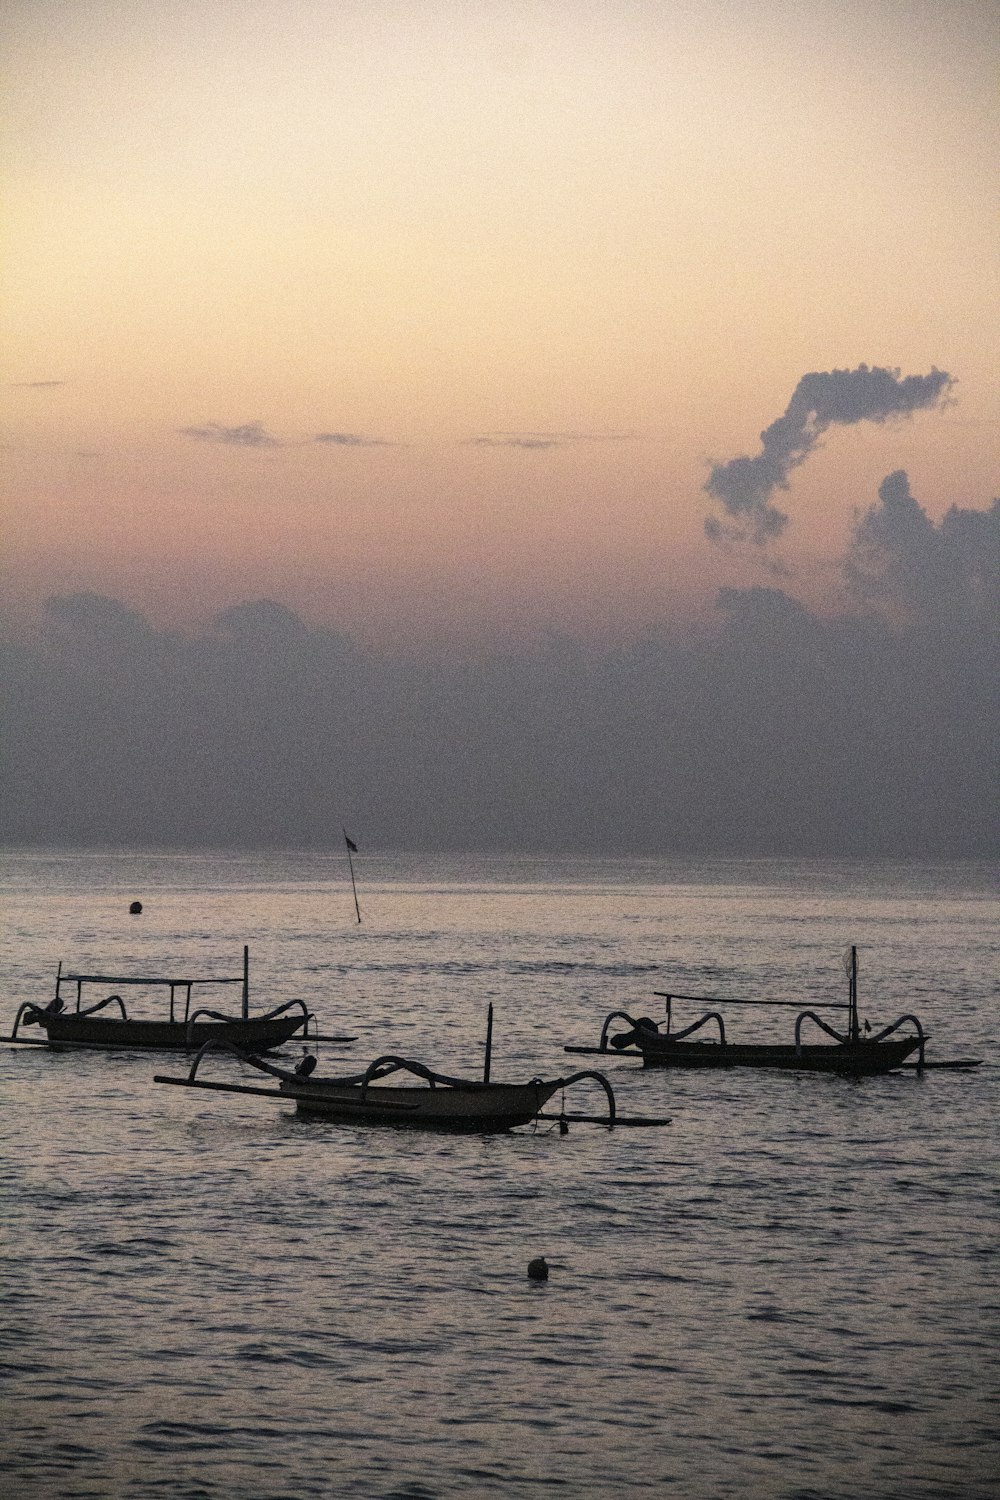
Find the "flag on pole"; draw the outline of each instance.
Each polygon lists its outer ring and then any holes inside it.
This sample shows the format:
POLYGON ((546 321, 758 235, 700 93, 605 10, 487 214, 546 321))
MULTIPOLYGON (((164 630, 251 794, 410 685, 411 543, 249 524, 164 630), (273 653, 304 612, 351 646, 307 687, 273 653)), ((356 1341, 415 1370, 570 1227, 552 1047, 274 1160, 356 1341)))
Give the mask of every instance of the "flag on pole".
POLYGON ((348 856, 352 890, 358 924, 362 922, 353 867, 351 856, 353 852, 358 852, 358 845, 346 834, 346 829, 342 829, 348 856))

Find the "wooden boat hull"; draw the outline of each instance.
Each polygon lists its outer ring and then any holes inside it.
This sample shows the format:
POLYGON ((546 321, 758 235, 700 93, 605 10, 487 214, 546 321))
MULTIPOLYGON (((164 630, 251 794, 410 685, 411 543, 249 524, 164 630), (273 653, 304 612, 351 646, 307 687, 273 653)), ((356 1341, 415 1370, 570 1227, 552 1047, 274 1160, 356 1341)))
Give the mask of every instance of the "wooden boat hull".
POLYGON ((272 1050, 293 1037, 303 1027, 303 1016, 298 1012, 273 1019, 260 1018, 234 1019, 230 1021, 195 1021, 191 1029, 182 1021, 152 1021, 101 1015, 79 1015, 74 1012, 49 1013, 42 1011, 37 1019, 51 1045, 182 1051, 198 1049, 210 1040, 223 1040, 244 1051, 258 1053, 272 1050))
POLYGON ((665 1037, 645 1036, 638 1030, 629 1040, 642 1052, 644 1067, 722 1068, 745 1067, 834 1073, 851 1076, 875 1076, 885 1074, 897 1067, 920 1046, 920 1038, 913 1036, 879 1042, 859 1041, 855 1043, 803 1045, 797 1048, 794 1044, 752 1044, 672 1041, 665 1037))
POLYGON ((456 1132, 495 1133, 531 1123, 562 1084, 559 1080, 550 1083, 537 1081, 522 1085, 472 1082, 431 1087, 366 1085, 298 1078, 281 1080, 279 1092, 294 1100, 299 1114, 356 1123, 422 1128, 456 1132))

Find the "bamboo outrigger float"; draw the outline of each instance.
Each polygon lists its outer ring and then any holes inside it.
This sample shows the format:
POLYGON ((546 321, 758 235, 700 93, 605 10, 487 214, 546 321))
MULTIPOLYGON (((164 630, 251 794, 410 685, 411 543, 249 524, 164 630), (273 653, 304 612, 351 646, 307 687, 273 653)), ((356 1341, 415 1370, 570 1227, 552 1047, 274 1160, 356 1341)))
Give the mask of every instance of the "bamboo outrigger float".
POLYGON ((497 1133, 540 1120, 556 1120, 564 1133, 571 1121, 607 1125, 653 1126, 670 1124, 669 1119, 619 1117, 612 1087, 602 1072, 585 1070, 547 1081, 536 1077, 522 1084, 498 1083, 490 1079, 493 1008, 489 1006, 483 1080, 462 1079, 439 1073, 421 1063, 390 1054, 378 1057, 362 1072, 344 1078, 315 1076, 316 1057, 309 1053, 293 1071, 244 1052, 223 1041, 210 1041, 199 1050, 186 1077, 155 1075, 157 1084, 267 1097, 293 1104, 301 1115, 366 1126, 398 1126, 467 1133, 497 1133), (230 1052, 244 1064, 277 1081, 277 1087, 224 1082, 197 1077, 201 1063, 208 1053, 230 1052), (605 1116, 545 1112, 545 1107, 558 1092, 588 1079, 603 1089, 609 1110, 605 1116), (418 1084, 386 1083, 389 1077, 407 1074, 418 1084))
POLYGON ((815 1002, 805 1010, 796 1001, 724 999, 667 992, 654 992, 665 1001, 665 1021, 662 1027, 648 1017, 635 1018, 622 1010, 607 1015, 597 1047, 566 1045, 565 1052, 578 1054, 641 1056, 645 1067, 724 1068, 749 1067, 833 1073, 853 1077, 882 1075, 901 1067, 975 1067, 977 1059, 928 1064, 925 1058, 926 1034, 918 1017, 907 1013, 873 1035, 866 1021, 863 1030, 858 1016, 857 951, 853 944, 844 959, 850 984, 847 1002, 815 1002), (792 1044, 734 1043, 727 1038, 724 1017, 714 1008, 680 1030, 672 1029, 673 1001, 692 1001, 713 1006, 746 1005, 789 1007, 798 1010, 792 1044), (847 1033, 841 1033, 815 1013, 819 1009, 847 1011, 847 1033), (803 1028, 808 1021, 827 1034, 833 1042, 803 1042, 803 1028), (693 1040, 694 1034, 710 1024, 718 1027, 718 1038, 693 1040), (612 1034, 611 1027, 618 1020, 628 1028, 612 1034), (914 1030, 901 1036, 894 1035, 909 1024, 914 1030), (915 1051, 918 1055, 916 1063, 906 1061, 915 1051))
MULTIPOLYGON (((300 1033, 305 1036, 314 1018, 302 999, 289 1000, 262 1015, 249 1014, 249 949, 244 945, 242 973, 236 976, 175 977, 65 973, 59 965, 55 996, 46 1006, 27 1001, 19 1007, 9 1041, 54 1047, 161 1050, 193 1050, 212 1040, 225 1040, 248 1051, 269 1052, 300 1033), (168 989, 169 1005, 167 1018, 151 1019, 130 1016, 119 988, 168 989), (198 1004, 192 1009, 194 987, 241 985, 241 1013, 236 1017, 198 1004), (84 986, 110 988, 114 991, 92 1004, 83 1004, 84 986), (44 1033, 43 1040, 18 1035, 21 1026, 39 1026, 44 1033), (75 1007, 69 1008, 61 992, 64 985, 76 985, 75 1007)), ((355 1038, 340 1037, 323 1039, 347 1042, 355 1038)))

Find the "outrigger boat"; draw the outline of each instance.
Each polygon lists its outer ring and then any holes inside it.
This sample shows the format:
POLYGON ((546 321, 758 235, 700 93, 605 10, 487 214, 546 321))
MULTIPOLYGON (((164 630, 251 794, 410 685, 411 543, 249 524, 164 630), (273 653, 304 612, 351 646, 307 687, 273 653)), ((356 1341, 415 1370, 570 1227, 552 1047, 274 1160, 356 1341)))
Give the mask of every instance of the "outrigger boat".
MULTIPOLYGON (((634 1018, 625 1011, 614 1011, 605 1019, 598 1047, 565 1046, 566 1053, 641 1056, 645 1067, 725 1068, 746 1067, 827 1072, 856 1077, 882 1075, 907 1064, 905 1060, 918 1051, 917 1069, 935 1065, 925 1063, 924 1050, 927 1038, 919 1019, 908 1013, 873 1035, 866 1021, 862 1030, 858 1014, 856 946, 844 957, 849 979, 848 1002, 815 1002, 796 1017, 793 1044, 730 1042, 721 1012, 713 1008, 680 1030, 672 1030, 672 1006, 676 1000, 718 1005, 800 1006, 800 1002, 775 1000, 742 1000, 654 991, 665 1003, 665 1021, 662 1028, 649 1017, 634 1018), (821 1008, 847 1011, 847 1033, 839 1032, 814 1013, 821 1008), (832 1042, 802 1042, 804 1023, 811 1022, 832 1038, 832 1042), (690 1039, 710 1023, 718 1027, 718 1040, 690 1039), (618 1020, 628 1027, 612 1034, 611 1027, 618 1020), (893 1035, 909 1023, 914 1034, 893 1035)), ((971 1059, 950 1066, 973 1066, 971 1059)))
MULTIPOLYGON (((193 1050, 212 1040, 224 1040, 254 1053, 269 1052, 301 1032, 305 1036, 313 1016, 301 999, 289 1000, 260 1016, 249 1015, 249 951, 244 946, 242 975, 231 977, 160 977, 65 973, 59 965, 54 999, 46 1006, 27 1001, 19 1007, 9 1040, 61 1047, 121 1048, 155 1050, 193 1050), (119 987, 166 988, 169 992, 169 1011, 166 1019, 146 1019, 129 1016, 119 987), (234 1017, 200 1005, 192 1010, 194 986, 242 985, 241 1015, 234 1017), (92 1004, 83 1004, 84 986, 113 987, 113 992, 92 1004), (45 1034, 45 1042, 17 1035, 21 1026, 39 1026, 45 1034), (68 1007, 61 991, 68 984, 76 985, 76 1007, 68 1007)), ((324 1040, 351 1041, 345 1037, 324 1040)))
POLYGON ((175 1086, 268 1097, 294 1105, 301 1115, 363 1125, 415 1127, 449 1132, 497 1133, 540 1120, 557 1120, 563 1132, 571 1121, 609 1125, 669 1125, 669 1119, 623 1118, 618 1115, 612 1086, 601 1072, 585 1070, 557 1079, 533 1078, 521 1084, 491 1082, 492 1005, 488 1013, 486 1053, 483 1080, 472 1080, 443 1075, 418 1062, 393 1055, 378 1056, 363 1072, 347 1077, 332 1078, 315 1076, 316 1057, 308 1053, 293 1071, 213 1040, 200 1049, 185 1077, 155 1075, 154 1082, 175 1086), (234 1054, 240 1061, 277 1082, 277 1088, 202 1079, 197 1075, 204 1056, 221 1050, 234 1054), (605 1093, 609 1110, 605 1116, 545 1112, 545 1107, 558 1092, 584 1080, 593 1080, 605 1093), (406 1073, 418 1083, 386 1083, 384 1079, 406 1073))

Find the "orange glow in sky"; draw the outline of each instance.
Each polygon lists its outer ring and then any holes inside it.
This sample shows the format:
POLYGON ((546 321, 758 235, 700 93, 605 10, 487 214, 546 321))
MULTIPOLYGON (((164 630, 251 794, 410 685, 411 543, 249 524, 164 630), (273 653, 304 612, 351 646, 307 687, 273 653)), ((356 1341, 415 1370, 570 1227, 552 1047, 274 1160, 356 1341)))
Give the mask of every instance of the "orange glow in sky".
POLYGON ((54 592, 94 588, 173 625, 262 594, 367 640, 419 640, 550 629, 610 640, 709 613, 718 586, 768 580, 778 560, 789 590, 816 604, 834 604, 833 570, 857 509, 869 506, 885 473, 903 467, 928 514, 989 504, 997 488, 995 4, 914 0, 657 3, 323 3, 64 0, 11 0, 3 26, 2 435, 5 591, 19 610, 54 592), (804 373, 866 363, 955 376, 952 403, 899 421, 832 430, 780 497, 791 523, 773 552, 714 546, 704 534, 710 464, 753 451, 804 373))

